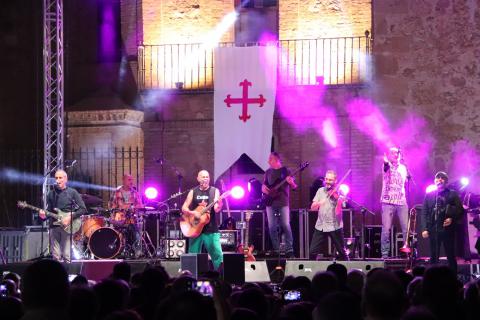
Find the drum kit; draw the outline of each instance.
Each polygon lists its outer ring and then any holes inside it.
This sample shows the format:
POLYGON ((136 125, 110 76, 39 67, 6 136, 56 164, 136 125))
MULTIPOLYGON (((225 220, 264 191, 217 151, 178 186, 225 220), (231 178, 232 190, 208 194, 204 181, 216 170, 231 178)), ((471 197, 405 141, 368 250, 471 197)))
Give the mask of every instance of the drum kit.
POLYGON ((81 217, 82 226, 80 230, 74 237, 74 248, 77 259, 108 259, 121 258, 126 259, 153 258, 155 254, 155 247, 149 235, 145 229, 145 218, 148 214, 148 210, 144 208, 114 209, 108 210, 101 207, 91 207, 92 201, 84 201, 92 214, 85 215, 81 217))

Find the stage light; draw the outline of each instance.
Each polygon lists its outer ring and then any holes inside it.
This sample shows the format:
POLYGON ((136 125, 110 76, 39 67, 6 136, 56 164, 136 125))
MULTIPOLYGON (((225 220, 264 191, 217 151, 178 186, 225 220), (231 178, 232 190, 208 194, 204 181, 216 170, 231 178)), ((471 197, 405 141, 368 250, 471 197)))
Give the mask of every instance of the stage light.
POLYGON ((242 199, 244 197, 245 193, 245 191, 243 187, 236 185, 238 186, 234 186, 231 190, 231 194, 234 199, 242 199))
POLYGON ((434 184, 430 185, 426 188, 426 193, 430 193, 435 191, 439 188, 434 184))
POLYGON ((154 187, 150 187, 146 188, 144 193, 147 199, 152 200, 156 198, 157 198, 158 194, 158 190, 154 187))
POLYGON ((339 191, 344 195, 347 196, 350 190, 349 186, 345 184, 341 184, 339 187, 339 191))
POLYGON ((460 182, 462 186, 462 188, 463 188, 469 185, 469 178, 467 177, 462 177, 460 180, 460 182))

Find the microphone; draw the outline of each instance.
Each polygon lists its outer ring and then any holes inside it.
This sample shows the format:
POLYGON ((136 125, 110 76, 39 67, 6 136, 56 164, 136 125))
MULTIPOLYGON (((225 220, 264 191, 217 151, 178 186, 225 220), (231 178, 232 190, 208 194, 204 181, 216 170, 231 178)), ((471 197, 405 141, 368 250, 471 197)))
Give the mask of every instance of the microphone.
POLYGON ((163 157, 159 157, 159 158, 154 159, 156 163, 161 164, 159 165, 163 165, 165 160, 164 159, 163 157))

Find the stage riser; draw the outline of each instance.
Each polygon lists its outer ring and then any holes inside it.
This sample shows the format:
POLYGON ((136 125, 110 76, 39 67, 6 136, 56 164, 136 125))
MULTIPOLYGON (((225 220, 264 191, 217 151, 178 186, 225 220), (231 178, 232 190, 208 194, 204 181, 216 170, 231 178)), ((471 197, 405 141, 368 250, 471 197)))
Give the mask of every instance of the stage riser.
MULTIPOLYGON (((88 260, 83 261, 76 261, 70 264, 63 264, 69 274, 81 274, 94 281, 99 281, 107 277, 112 273, 114 265, 123 261, 121 260, 100 260, 96 261, 88 260)), ((305 276, 311 279, 318 272, 325 271, 332 261, 289 260, 283 260, 279 263, 285 271, 285 276, 305 276)), ((276 260, 268 260, 252 262, 245 262, 245 282, 270 282, 270 276, 279 262, 276 260)), ((154 265, 162 265, 166 270, 170 277, 177 277, 181 272, 180 260, 163 260, 154 262, 140 261, 128 261, 131 267, 132 275, 136 273, 142 272, 148 267, 154 265)), ((345 265, 348 271, 355 270, 361 270, 367 273, 373 268, 382 267, 393 270, 404 270, 401 264, 392 265, 388 263, 386 264, 382 261, 340 261, 336 263, 345 265)), ((458 268, 459 272, 458 279, 465 283, 475 278, 480 277, 480 264, 474 263, 472 264, 459 264, 458 268)), ((11 271, 23 276, 26 269, 32 262, 22 262, 3 265, 0 264, 0 272, 11 271)))
MULTIPOLYGON (((326 271, 328 266, 332 264, 332 261, 306 261, 287 261, 285 268, 285 276, 305 276, 312 279, 314 275, 318 272, 326 271)), ((375 268, 384 268, 385 266, 384 261, 339 261, 335 263, 344 265, 349 273, 352 270, 359 270, 367 273, 371 270, 375 268)))

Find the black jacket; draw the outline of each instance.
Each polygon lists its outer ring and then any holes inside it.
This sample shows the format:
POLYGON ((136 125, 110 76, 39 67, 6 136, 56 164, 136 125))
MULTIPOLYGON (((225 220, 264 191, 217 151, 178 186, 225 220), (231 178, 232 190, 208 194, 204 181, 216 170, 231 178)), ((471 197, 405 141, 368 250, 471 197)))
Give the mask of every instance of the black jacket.
POLYGON ((454 224, 459 221, 460 221, 464 210, 459 196, 457 192, 450 189, 446 188, 439 192, 433 192, 426 195, 422 208, 421 231, 438 232, 444 231, 447 229, 454 228, 454 224), (449 227, 443 227, 443 221, 448 218, 452 218, 453 222, 449 227))

